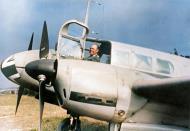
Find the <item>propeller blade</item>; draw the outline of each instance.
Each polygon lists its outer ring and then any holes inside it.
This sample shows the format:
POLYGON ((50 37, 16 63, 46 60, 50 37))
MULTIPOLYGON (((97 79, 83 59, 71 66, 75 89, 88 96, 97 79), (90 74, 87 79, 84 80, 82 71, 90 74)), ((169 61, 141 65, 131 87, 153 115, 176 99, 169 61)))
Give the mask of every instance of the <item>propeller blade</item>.
POLYGON ((45 80, 40 80, 39 83, 39 100, 40 112, 39 125, 39 130, 41 131, 42 118, 43 114, 44 104, 44 96, 45 84, 45 80))
POLYGON ((57 51, 58 43, 57 41, 55 44, 55 51, 57 51))
POLYGON ((49 51, 49 44, 48 33, 46 21, 44 21, 43 29, 42 34, 40 47, 40 51, 39 55, 40 59, 43 58, 47 58, 49 51))
POLYGON ((34 33, 33 31, 31 38, 29 45, 28 50, 32 50, 33 41, 34 33))
POLYGON ((15 115, 16 115, 18 108, 22 95, 24 91, 24 87, 20 86, 18 91, 17 100, 16 106, 15 115))

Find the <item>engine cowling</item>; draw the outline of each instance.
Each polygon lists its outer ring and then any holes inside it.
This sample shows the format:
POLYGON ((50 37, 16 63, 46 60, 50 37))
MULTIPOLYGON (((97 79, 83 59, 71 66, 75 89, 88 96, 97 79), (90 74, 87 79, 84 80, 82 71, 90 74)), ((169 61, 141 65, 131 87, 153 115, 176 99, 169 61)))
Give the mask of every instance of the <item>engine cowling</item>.
POLYGON ((131 94, 131 90, 124 83, 123 79, 121 79, 116 70, 113 66, 107 65, 105 64, 86 61, 74 60, 59 60, 58 64, 56 82, 55 82, 58 92, 62 92, 60 94, 62 101, 61 105, 68 110, 72 112, 80 115, 92 117, 98 119, 103 120, 120 123, 126 119, 127 113, 129 107, 131 94))

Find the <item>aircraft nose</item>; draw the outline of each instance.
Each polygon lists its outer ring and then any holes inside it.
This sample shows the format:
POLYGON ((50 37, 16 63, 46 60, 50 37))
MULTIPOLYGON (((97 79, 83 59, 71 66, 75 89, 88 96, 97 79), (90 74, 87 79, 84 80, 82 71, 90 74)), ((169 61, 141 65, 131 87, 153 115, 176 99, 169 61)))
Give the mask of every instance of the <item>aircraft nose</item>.
POLYGON ((2 62, 1 63, 1 70, 5 77, 7 77, 7 78, 15 83, 17 83, 16 80, 16 79, 20 78, 20 74, 17 72, 15 64, 14 56, 11 56, 9 57, 2 62))

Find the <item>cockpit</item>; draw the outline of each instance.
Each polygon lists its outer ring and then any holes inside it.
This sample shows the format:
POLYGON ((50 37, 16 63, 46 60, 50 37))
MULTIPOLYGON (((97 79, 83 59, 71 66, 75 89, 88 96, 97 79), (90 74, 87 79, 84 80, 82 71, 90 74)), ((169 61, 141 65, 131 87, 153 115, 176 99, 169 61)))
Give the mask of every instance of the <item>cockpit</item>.
POLYGON ((99 49, 98 55, 100 58, 100 62, 103 63, 110 64, 111 54, 111 42, 97 39, 87 37, 89 30, 87 26, 80 22, 75 20, 71 20, 63 25, 60 30, 59 34, 57 50, 57 58, 62 59, 72 59, 85 60, 85 58, 89 56, 89 50, 92 44, 96 43, 98 45, 99 49), (77 25, 79 26, 83 28, 83 29, 82 33, 78 36, 74 36, 70 30, 69 26, 73 24, 77 25))
POLYGON ((173 73, 174 71, 174 67, 172 63, 170 61, 152 57, 148 55, 144 55, 147 53, 142 52, 142 55, 140 50, 135 50, 135 48, 132 48, 125 45, 117 46, 118 45, 113 42, 111 43, 110 41, 97 39, 88 37, 89 30, 87 26, 81 22, 75 20, 71 20, 64 24, 61 29, 59 33, 57 52, 56 57, 59 59, 68 59, 85 60, 90 55, 89 52, 91 46, 95 43, 98 45, 99 49, 98 55, 100 59, 100 63, 110 64, 118 66, 123 68, 133 68, 133 69, 151 73, 160 73, 164 75, 169 75, 173 73), (72 35, 72 31, 71 33, 70 30, 69 25, 74 24, 79 26, 82 27, 82 31, 79 31, 82 33, 78 36, 72 35))

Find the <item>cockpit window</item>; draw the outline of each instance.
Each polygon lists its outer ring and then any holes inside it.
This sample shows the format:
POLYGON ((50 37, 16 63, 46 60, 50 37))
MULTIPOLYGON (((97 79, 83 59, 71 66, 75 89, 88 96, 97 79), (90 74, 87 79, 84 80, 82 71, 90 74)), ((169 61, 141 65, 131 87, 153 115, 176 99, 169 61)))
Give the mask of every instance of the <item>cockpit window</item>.
POLYGON ((59 41, 58 53, 59 51, 59 56, 64 58, 68 58, 81 59, 82 57, 82 50, 80 45, 81 44, 77 42, 69 39, 63 38, 59 41))
MULTIPOLYGON (((98 40, 93 38, 86 38, 85 40, 81 39, 80 40, 74 37, 69 36, 65 35, 59 35, 58 42, 57 51, 56 56, 59 58, 68 59, 72 59, 89 60, 85 58, 88 58, 92 53, 92 51, 90 55, 90 49, 92 45, 97 45, 98 47, 98 51, 97 55, 100 60, 99 62, 103 63, 110 64, 111 58, 111 42, 102 40, 98 40)), ((93 61, 96 62, 98 61, 93 61)))
POLYGON ((90 47, 95 44, 96 45, 98 45, 98 50, 99 48, 98 55, 100 59, 99 63, 100 62, 101 63, 110 64, 111 60, 111 42, 107 41, 100 41, 93 39, 87 38, 87 40, 85 44, 85 49, 84 58, 86 58, 90 56, 89 50, 90 52, 90 47))
POLYGON ((103 63, 110 64, 111 59, 110 55, 103 54, 100 59, 100 62, 103 63))
POLYGON ((147 70, 151 71, 152 69, 152 58, 151 57, 139 54, 135 54, 134 61, 134 67, 141 69, 147 70))
POLYGON ((171 74, 174 70, 173 64, 170 62, 166 60, 158 59, 156 61, 156 71, 160 73, 171 74))
POLYGON ((115 50, 113 53, 112 60, 112 64, 123 66, 129 66, 129 52, 125 51, 123 51, 115 50))

